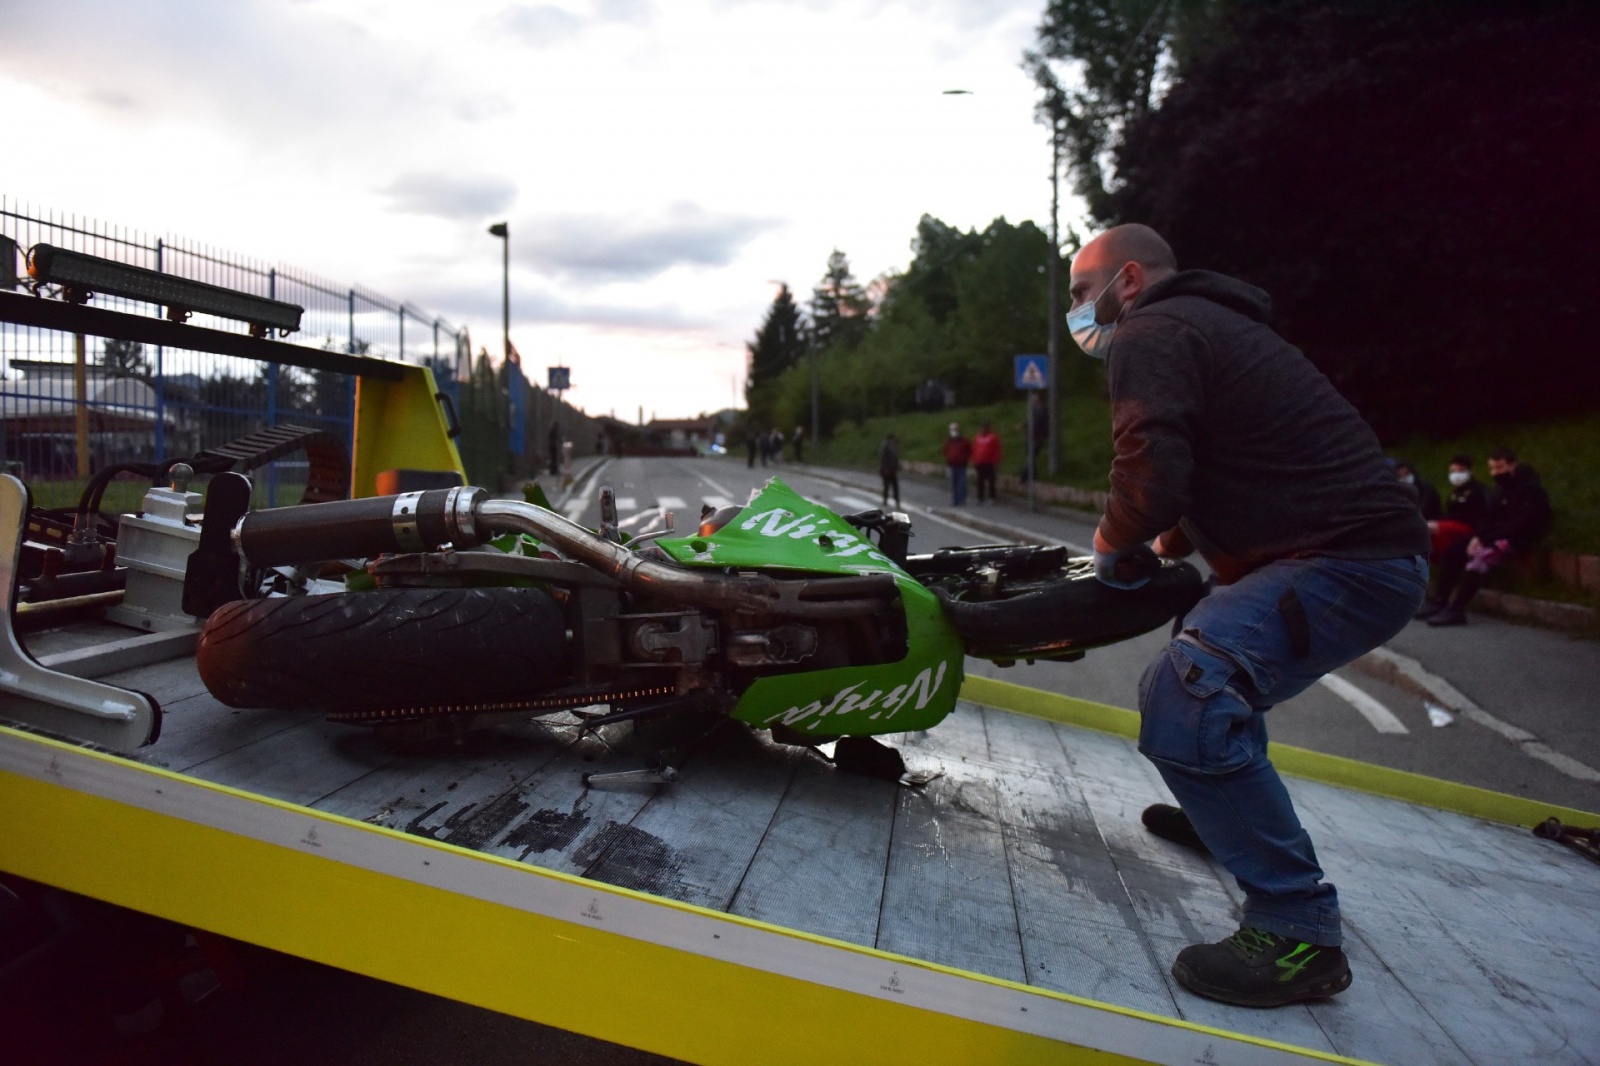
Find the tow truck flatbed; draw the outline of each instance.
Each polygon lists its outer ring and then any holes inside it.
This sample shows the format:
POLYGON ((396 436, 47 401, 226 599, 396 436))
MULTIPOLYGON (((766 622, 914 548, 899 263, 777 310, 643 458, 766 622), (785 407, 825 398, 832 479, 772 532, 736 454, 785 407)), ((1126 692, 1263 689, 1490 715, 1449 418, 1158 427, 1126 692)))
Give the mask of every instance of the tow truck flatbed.
MULTIPOLYGON (((1167 793, 1129 736, 1132 713, 982 679, 970 679, 956 714, 932 731, 891 737, 912 769, 943 772, 920 790, 836 772, 815 756, 730 728, 696 751, 670 787, 588 788, 583 775, 638 768, 638 753, 572 727, 523 722, 450 744, 401 749, 317 714, 235 710, 216 703, 186 657, 101 678, 154 696, 165 709, 160 740, 128 759, 10 728, 0 731, 0 868, 181 922, 523 1017, 696 1062, 1037 1062, 1277 1063, 1360 1060, 1399 1064, 1600 1063, 1600 935, 1592 920, 1597 871, 1581 855, 1520 829, 1551 814, 1592 824, 1595 816, 1288 748, 1274 751, 1330 876, 1341 888, 1355 985, 1327 1002, 1264 1011, 1218 1005, 1181 990, 1166 969, 1183 944, 1222 937, 1236 926, 1240 891, 1211 859, 1148 835, 1138 814, 1167 793)), ((84 644, 83 627, 31 637, 35 656, 84 644)))

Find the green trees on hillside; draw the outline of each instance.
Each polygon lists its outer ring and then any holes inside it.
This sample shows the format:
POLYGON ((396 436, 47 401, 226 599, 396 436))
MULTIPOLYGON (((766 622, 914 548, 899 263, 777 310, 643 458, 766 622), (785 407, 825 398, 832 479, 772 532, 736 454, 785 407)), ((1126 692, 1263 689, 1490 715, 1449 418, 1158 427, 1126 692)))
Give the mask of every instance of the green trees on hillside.
POLYGON ((1589 209, 1600 123, 1593 71, 1600 68, 1600 15, 1591 1, 1537 0, 1515 5, 1477 0, 1280 0, 1266 5, 1224 0, 1050 0, 1040 27, 1036 57, 1064 89, 1068 164, 1098 226, 1143 221, 1164 233, 1184 266, 1216 269, 1260 285, 1273 296, 1278 330, 1301 348, 1387 437, 1600 408, 1600 360, 1595 360, 1585 294, 1600 286, 1600 212, 1589 209))
MULTIPOLYGON (((954 390, 960 404, 985 403, 1012 396, 1011 356, 1044 351, 1046 339, 1048 236, 1030 221, 1014 225, 1001 217, 982 230, 962 231, 930 216, 922 217, 911 245, 913 256, 905 271, 878 278, 870 288, 876 299, 850 275, 846 255, 835 250, 815 291, 802 332, 819 360, 822 428, 827 435, 842 418, 858 422, 871 416, 909 411, 918 386, 933 378, 954 390)), ((752 362, 748 398, 752 423, 783 428, 810 424, 810 374, 808 358, 799 357, 775 377, 771 374, 772 322, 789 313, 779 309, 789 290, 783 288, 749 349, 752 362)), ((1082 377, 1093 372, 1087 367, 1068 367, 1082 377)))

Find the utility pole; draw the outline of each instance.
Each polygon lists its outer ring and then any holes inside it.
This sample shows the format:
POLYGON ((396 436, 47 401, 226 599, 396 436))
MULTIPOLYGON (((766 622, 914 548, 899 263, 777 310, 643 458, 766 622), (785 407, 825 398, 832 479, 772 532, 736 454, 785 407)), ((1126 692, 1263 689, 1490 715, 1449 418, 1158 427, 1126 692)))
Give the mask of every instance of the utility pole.
POLYGON ((808 346, 810 366, 811 440, 814 448, 820 439, 819 398, 819 364, 817 348, 814 343, 808 346))
POLYGON ((1049 290, 1048 299, 1048 328, 1047 339, 1048 381, 1047 408, 1049 421, 1047 467, 1049 475, 1056 476, 1060 463, 1059 367, 1061 314, 1060 281, 1060 241, 1058 225, 1061 124, 1062 119, 1058 102, 1052 101, 1051 116, 1052 148, 1050 238, 1050 253, 1047 272, 1049 290))
POLYGON ((507 221, 490 225, 488 230, 490 234, 503 240, 503 358, 509 361, 511 349, 509 338, 509 230, 507 221))

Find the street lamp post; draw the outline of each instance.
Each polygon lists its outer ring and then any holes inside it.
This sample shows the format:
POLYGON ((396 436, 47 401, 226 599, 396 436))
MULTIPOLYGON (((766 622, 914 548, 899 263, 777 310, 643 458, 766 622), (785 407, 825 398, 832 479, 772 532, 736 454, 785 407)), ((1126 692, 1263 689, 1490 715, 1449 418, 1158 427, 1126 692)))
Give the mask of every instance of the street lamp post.
POLYGON ((1061 314, 1060 301, 1060 241, 1058 225, 1061 119, 1060 111, 1052 107, 1052 163, 1051 176, 1052 194, 1050 224, 1050 253, 1047 272, 1049 289, 1047 346, 1048 374, 1047 410, 1049 421, 1047 470, 1052 477, 1057 473, 1060 462, 1059 403, 1059 367, 1061 314))
POLYGON ((507 221, 490 225, 488 233, 503 240, 503 358, 509 361, 511 350, 509 335, 509 230, 507 221))

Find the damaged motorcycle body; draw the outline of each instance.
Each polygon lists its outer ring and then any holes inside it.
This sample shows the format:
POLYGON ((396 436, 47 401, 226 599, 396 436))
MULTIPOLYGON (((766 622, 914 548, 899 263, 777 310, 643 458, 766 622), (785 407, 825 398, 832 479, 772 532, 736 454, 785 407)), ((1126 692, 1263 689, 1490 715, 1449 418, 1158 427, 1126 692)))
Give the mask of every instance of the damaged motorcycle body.
POLYGON ((1200 576, 1187 564, 1169 563, 1138 593, 1118 592, 1095 582, 1087 560, 1067 559, 1064 548, 1000 545, 909 555, 907 518, 873 510, 845 517, 805 499, 775 477, 743 506, 707 514, 693 535, 630 540, 617 529, 609 488, 601 490, 601 529, 591 531, 536 503, 490 499, 481 489, 463 487, 247 512, 248 484, 231 487, 215 478, 185 586, 185 608, 206 619, 195 654, 201 677, 217 699, 232 706, 323 710, 335 719, 380 727, 432 728, 498 714, 543 715, 580 709, 589 728, 620 721, 736 719, 800 745, 932 728, 955 706, 968 653, 997 660, 1078 658, 1090 648, 1148 632, 1187 610, 1200 593, 1200 576), (323 595, 253 597, 254 576, 271 567, 351 566, 346 591, 323 595))

